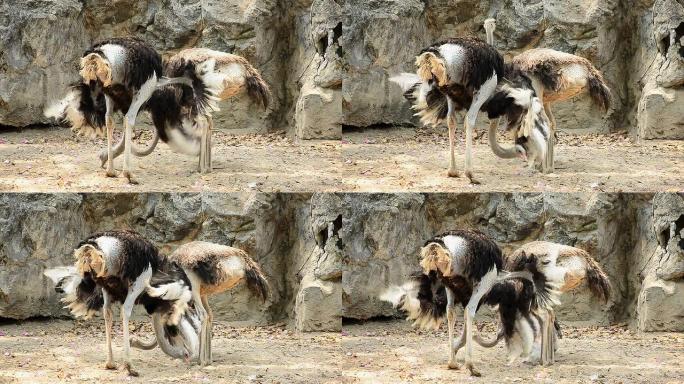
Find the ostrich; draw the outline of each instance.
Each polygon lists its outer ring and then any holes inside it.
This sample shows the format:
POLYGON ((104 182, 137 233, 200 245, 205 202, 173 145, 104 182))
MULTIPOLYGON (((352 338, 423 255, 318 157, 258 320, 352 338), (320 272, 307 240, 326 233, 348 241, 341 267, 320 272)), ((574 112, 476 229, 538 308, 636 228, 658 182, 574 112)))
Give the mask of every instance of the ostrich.
POLYGON ((438 327, 445 312, 448 320, 449 357, 448 368, 457 370, 456 353, 465 345, 465 366, 473 376, 481 376, 474 367, 472 359, 473 327, 473 319, 481 301, 496 284, 507 279, 527 276, 527 274, 508 275, 499 273, 502 267, 502 256, 499 247, 483 233, 473 230, 454 230, 434 237, 426 242, 420 251, 422 273, 419 278, 402 287, 392 287, 383 293, 380 298, 393 304, 394 306, 408 311, 408 318, 414 320, 414 325, 422 327, 438 327), (456 302, 464 305, 464 328, 458 340, 454 343, 455 309, 456 302))
MULTIPOLYGON (((546 170, 552 173, 554 166, 554 149, 556 129, 556 122, 551 110, 551 104, 569 99, 587 90, 596 105, 604 111, 608 111, 612 102, 611 92, 602 75, 587 59, 575 55, 546 48, 534 48, 526 51, 514 57, 506 67, 506 73, 510 70, 520 70, 531 79, 536 94, 543 104, 545 113, 550 120, 551 132, 547 145, 546 170)), ((502 157, 513 157, 517 155, 510 149, 501 148, 497 142, 495 132, 498 125, 496 121, 491 121, 489 131, 489 137, 490 145, 496 154, 502 157)), ((489 18, 484 23, 488 44, 494 46, 494 31, 496 27, 496 20, 489 18)))
MULTIPOLYGON (((226 100, 245 91, 252 101, 267 108, 271 97, 270 89, 257 70, 244 58, 240 56, 204 48, 189 48, 181 51, 170 58, 164 65, 164 75, 172 78, 187 77, 192 78, 195 89, 211 89, 213 98, 203 97, 193 98, 188 87, 180 85, 168 85, 154 92, 147 108, 151 113, 155 128, 153 139, 147 149, 141 151, 134 148, 135 156, 145 156, 151 153, 160 138, 171 145, 175 151, 192 155, 199 155, 199 172, 211 172, 211 133, 213 126, 212 111, 218 110, 213 100, 226 100)), ((118 157, 123 149, 123 138, 114 147, 113 156, 118 157)), ((99 156, 103 165, 108 157, 107 151, 102 151, 99 156)))
MULTIPOLYGON (((200 322, 199 353, 199 361, 201 365, 210 365, 212 360, 211 349, 211 336, 213 316, 208 301, 209 296, 227 291, 242 281, 246 283, 251 292, 260 298, 263 303, 267 300, 270 288, 265 276, 256 262, 250 258, 247 253, 239 249, 223 245, 200 241, 194 241, 181 246, 168 257, 169 261, 181 267, 190 281, 194 306, 200 322)), ((156 340, 144 341, 134 340, 135 346, 142 349, 153 349, 161 339, 158 332, 156 340)))
POLYGON ((162 73, 162 61, 160 55, 150 46, 141 39, 133 37, 121 37, 108 39, 95 44, 86 51, 80 61, 80 70, 81 82, 72 86, 70 91, 64 99, 46 110, 45 116, 71 120, 72 130, 85 134, 103 134, 102 126, 106 126, 107 148, 108 157, 106 175, 110 177, 117 177, 113 166, 112 145, 114 124, 112 116, 115 111, 120 111, 125 114, 123 139, 124 155, 123 175, 127 178, 129 183, 137 183, 131 171, 132 132, 139 111, 152 95, 158 85, 165 83, 161 81, 162 73))
POLYGON ((130 351, 129 320, 135 304, 142 304, 163 327, 180 331, 187 345, 185 353, 186 357, 192 355, 198 343, 196 334, 187 322, 192 296, 189 282, 180 269, 175 269, 167 263, 154 245, 136 232, 130 231, 109 231, 92 235, 79 243, 74 251, 75 267, 48 270, 45 274, 57 282, 56 290, 67 294, 62 300, 76 317, 89 318, 103 309, 106 332, 107 358, 105 368, 115 369, 112 348, 112 305, 116 302, 121 303, 124 353, 124 366, 130 376, 139 376, 131 364, 130 351))
MULTIPOLYGON (((535 241, 524 245, 512 253, 506 260, 506 266, 510 271, 520 270, 522 266, 536 263, 537 267, 545 274, 547 279, 558 288, 561 293, 567 292, 579 286, 582 282, 586 282, 590 290, 596 298, 606 303, 610 297, 612 289, 609 279, 598 263, 585 251, 575 247, 543 241, 535 241)), ((548 343, 555 343, 555 335, 552 326, 555 322, 555 313, 552 308, 548 308, 549 321, 545 323, 546 327, 542 331, 542 341, 548 343)), ((546 351, 547 355, 541 358, 554 362, 554 348, 547 344, 542 346, 542 351, 546 351)))
MULTIPOLYGON (((516 250, 504 260, 505 269, 511 271, 520 271, 527 270, 533 272, 535 281, 541 280, 546 284, 561 293, 573 290, 585 282, 594 296, 605 303, 609 300, 612 289, 609 279, 598 263, 585 251, 581 249, 556 243, 541 241, 535 241, 526 244, 516 250)), ((557 333, 552 327, 559 329, 553 307, 559 305, 559 300, 547 300, 548 305, 540 312, 541 317, 547 318, 541 330, 541 340, 542 362, 553 362, 555 350, 557 333)), ((494 346, 505 335, 502 329, 493 341, 480 343, 487 347, 494 346)))
MULTIPOLYGON (((468 109, 464 120, 466 135, 466 149, 465 172, 471 183, 480 184, 473 177, 472 162, 473 131, 478 113, 481 109, 487 112, 490 119, 506 115, 513 126, 526 125, 520 129, 532 143, 543 139, 548 127, 541 111, 541 105, 528 79, 520 72, 516 72, 514 81, 504 81, 504 64, 502 56, 491 46, 476 38, 465 37, 450 39, 436 43, 422 51, 416 59, 417 74, 404 73, 389 79, 400 85, 406 98, 413 103, 413 107, 423 124, 437 125, 446 118, 449 130, 450 152, 450 164, 447 176, 459 177, 455 164, 455 113, 461 109, 468 109), (533 133, 538 131, 541 136, 532 137, 533 133)), ((545 153, 536 151, 536 158, 543 158, 545 153)))

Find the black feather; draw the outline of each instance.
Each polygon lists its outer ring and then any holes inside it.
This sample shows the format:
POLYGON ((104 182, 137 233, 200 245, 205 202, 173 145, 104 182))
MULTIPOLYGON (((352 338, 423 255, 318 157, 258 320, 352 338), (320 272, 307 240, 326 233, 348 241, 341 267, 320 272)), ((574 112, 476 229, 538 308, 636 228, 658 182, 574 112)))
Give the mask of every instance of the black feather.
POLYGON ((466 50, 466 56, 464 62, 463 79, 449 79, 453 82, 458 83, 466 87, 471 92, 478 89, 495 73, 500 80, 504 75, 504 62, 503 58, 495 48, 480 39, 473 37, 457 37, 439 41, 424 49, 420 52, 431 52, 441 57, 439 51, 439 47, 446 44, 453 44, 458 45, 466 50))
POLYGON ((124 64, 124 75, 123 85, 130 90, 138 90, 154 73, 159 79, 162 75, 162 60, 160 55, 148 44, 142 39, 135 37, 114 37, 98 42, 84 52, 83 57, 91 53, 97 53, 102 55, 102 46, 108 44, 118 45, 124 48, 126 53, 126 61, 124 64))

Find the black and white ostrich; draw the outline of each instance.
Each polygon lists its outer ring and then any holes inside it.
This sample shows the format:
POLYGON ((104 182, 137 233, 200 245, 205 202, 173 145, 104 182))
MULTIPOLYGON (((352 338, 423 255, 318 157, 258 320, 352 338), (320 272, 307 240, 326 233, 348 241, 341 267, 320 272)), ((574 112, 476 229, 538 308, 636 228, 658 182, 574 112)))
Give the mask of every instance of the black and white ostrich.
POLYGON ((107 356, 106 369, 115 369, 112 347, 112 304, 121 303, 124 356, 124 367, 132 377, 138 375, 131 365, 130 348, 129 321, 134 305, 141 304, 156 319, 155 330, 160 326, 169 337, 179 334, 183 345, 176 347, 182 351, 177 354, 187 359, 194 357, 198 348, 197 332, 188 320, 192 320, 192 294, 190 284, 182 270, 168 263, 153 244, 136 232, 128 231, 109 231, 92 235, 81 242, 74 251, 75 267, 62 267, 46 271, 45 275, 57 282, 56 290, 67 294, 62 300, 74 316, 89 318, 103 309, 106 331, 107 356))
MULTIPOLYGON (((191 48, 180 51, 164 63, 164 75, 170 78, 186 77, 192 80, 193 88, 180 84, 173 84, 164 86, 154 92, 146 108, 151 114, 155 129, 152 141, 148 148, 142 151, 134 149, 135 156, 144 156, 150 154, 160 138, 178 152, 196 156, 199 155, 199 172, 211 172, 211 132, 213 128, 212 112, 219 111, 215 101, 222 101, 244 93, 255 103, 267 108, 271 98, 271 93, 268 85, 257 70, 243 57, 232 54, 205 48, 191 48), (209 96, 205 90, 210 90, 209 96)), ((123 149, 123 139, 114 147, 113 156, 118 157, 123 149)), ((102 151, 99 156, 103 164, 107 158, 107 152, 102 151)))
POLYGON ((381 295, 381 299, 387 301, 408 312, 408 318, 414 321, 414 325, 425 328, 438 327, 445 313, 448 321, 449 357, 448 368, 459 369, 456 359, 457 351, 465 346, 465 366, 473 376, 481 376, 474 367, 472 359, 472 344, 474 340, 473 318, 482 300, 496 284, 511 278, 530 276, 526 274, 513 275, 502 272, 502 254, 497 244, 481 232, 474 230, 453 230, 437 236, 427 241, 421 250, 421 259, 420 264, 422 272, 417 278, 400 287, 391 287, 381 295), (464 306, 464 328, 458 340, 454 342, 454 329, 457 302, 464 306))
MULTIPOLYGON (((554 168, 554 149, 556 129, 556 122, 551 110, 551 104, 569 99, 587 90, 595 105, 604 111, 608 111, 612 102, 611 92, 600 71, 594 67, 590 61, 582 57, 548 48, 535 48, 527 50, 513 58, 506 66, 505 72, 512 71, 521 71, 532 80, 532 85, 537 96, 543 105, 545 113, 550 122, 550 133, 547 145, 546 171, 552 172, 554 168)), ((507 149, 500 147, 496 140, 497 121, 491 121, 489 138, 490 145, 496 154, 502 157, 514 157, 513 148, 507 149)), ((484 25, 487 37, 487 43, 494 47, 494 32, 496 28, 496 23, 495 19, 490 18, 485 20, 484 25)))
MULTIPOLYGON (((414 109, 424 125, 437 125, 446 118, 449 130, 450 152, 450 164, 448 172, 449 177, 459 177, 455 163, 455 114, 458 110, 468 109, 464 120, 466 135, 466 147, 465 172, 471 183, 478 183, 473 177, 472 159, 473 131, 479 110, 486 111, 490 119, 506 115, 511 126, 516 125, 516 132, 521 132, 521 137, 531 140, 538 140, 532 133, 540 130, 542 140, 548 131, 548 125, 543 115, 542 106, 525 76, 519 72, 514 74, 517 78, 504 79, 504 59, 494 48, 477 38, 461 37, 438 42, 423 50, 416 58, 417 74, 405 73, 389 79, 401 86, 404 91, 404 96, 412 102, 414 109)), ((544 158, 545 153, 536 153, 536 158, 544 158)))
POLYGON ((106 174, 110 177, 115 177, 112 152, 114 123, 113 114, 120 110, 124 115, 124 124, 123 147, 124 155, 123 174, 130 183, 137 183, 131 171, 132 134, 138 113, 162 82, 162 60, 160 55, 149 45, 139 38, 131 37, 118 37, 108 39, 95 44, 86 51, 80 61, 80 73, 81 81, 73 85, 65 98, 45 111, 45 116, 69 120, 74 131, 85 134, 103 135, 103 127, 106 127, 107 147, 108 156, 106 174))
MULTIPOLYGON (((227 291, 244 281, 251 292, 265 302, 268 297, 270 289, 268 282, 260 267, 247 253, 240 249, 228 246, 202 241, 194 241, 181 246, 168 257, 169 262, 179 266, 184 272, 190 282, 194 307, 200 323, 199 334, 199 364, 208 366, 212 361, 211 344, 213 316, 208 301, 209 296, 227 291)), ((149 341, 134 341, 136 347, 143 349, 150 349, 155 347, 158 341, 163 340, 158 333, 157 338, 149 341)))

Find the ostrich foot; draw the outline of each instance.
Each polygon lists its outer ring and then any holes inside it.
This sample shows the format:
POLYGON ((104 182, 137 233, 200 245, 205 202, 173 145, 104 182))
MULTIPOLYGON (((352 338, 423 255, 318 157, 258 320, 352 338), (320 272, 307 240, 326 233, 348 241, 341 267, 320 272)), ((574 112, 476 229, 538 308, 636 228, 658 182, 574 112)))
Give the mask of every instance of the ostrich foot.
POLYGON ((107 177, 116 178, 118 176, 115 170, 113 169, 107 169, 106 171, 106 175, 107 177))
POLYGON ((110 370, 116 370, 117 368, 117 366, 112 362, 106 362, 105 367, 105 369, 110 370))
POLYGON ((447 366, 449 370, 450 369, 455 370, 459 370, 460 368, 459 364, 456 361, 456 359, 450 359, 447 366))
POLYGON ((475 369, 472 363, 467 363, 466 362, 465 367, 469 371, 471 376, 480 377, 481 377, 481 373, 475 369))
POLYGON ((526 359, 522 360, 522 362, 524 365, 532 366, 535 366, 539 364, 539 361, 534 359, 526 359))
POLYGON ((479 181, 474 178, 471 172, 466 172, 466 175, 469 180, 471 184, 477 185, 482 184, 479 181))
POLYGON ((135 179, 130 171, 124 171, 123 174, 123 176, 127 179, 129 184, 139 184, 137 180, 138 179, 135 179))
POLYGON ((537 175, 541 173, 541 170, 533 167, 526 167, 519 173, 523 176, 530 177, 537 175))
POLYGON ((139 375, 139 373, 132 368, 130 364, 131 363, 125 363, 124 367, 128 373, 128 375, 134 377, 138 377, 139 375))
POLYGON ((457 178, 460 177, 460 176, 457 170, 455 169, 449 169, 447 173, 448 177, 453 177, 457 178))

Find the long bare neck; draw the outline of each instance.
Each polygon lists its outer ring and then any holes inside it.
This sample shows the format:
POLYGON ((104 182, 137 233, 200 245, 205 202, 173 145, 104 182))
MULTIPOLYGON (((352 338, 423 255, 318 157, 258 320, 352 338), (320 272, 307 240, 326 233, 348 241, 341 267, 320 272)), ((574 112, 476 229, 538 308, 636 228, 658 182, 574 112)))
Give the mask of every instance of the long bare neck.
POLYGON ((516 151, 515 146, 509 147, 503 147, 498 144, 496 137, 496 132, 498 125, 498 118, 490 120, 490 125, 488 135, 490 146, 493 151, 498 157, 508 159, 517 157, 518 155, 516 151))
POLYGON ((494 19, 488 19, 486 20, 485 21, 484 26, 486 33, 486 40, 488 44, 494 46, 494 32, 496 27, 494 23, 490 21, 494 19))

